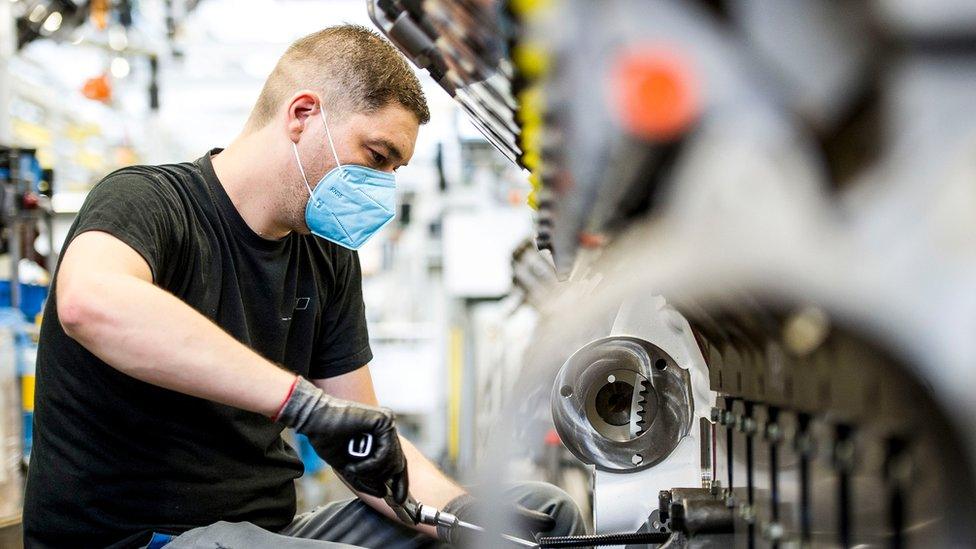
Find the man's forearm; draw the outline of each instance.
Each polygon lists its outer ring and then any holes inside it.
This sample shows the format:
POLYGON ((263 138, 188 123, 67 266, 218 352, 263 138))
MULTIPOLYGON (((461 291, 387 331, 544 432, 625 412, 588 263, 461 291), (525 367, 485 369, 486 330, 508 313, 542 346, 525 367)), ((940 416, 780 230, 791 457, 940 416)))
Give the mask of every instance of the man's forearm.
MULTIPOLYGON (((408 464, 411 492, 415 499, 425 504, 440 508, 456 497, 466 492, 442 472, 411 443, 401 436, 401 442, 408 464)), ((388 505, 381 499, 359 494, 364 501, 376 510, 389 517, 395 519, 395 515, 388 505)), ((437 537, 435 527, 423 525, 415 528, 433 537, 437 537)))
POLYGON ((63 326, 69 335, 105 362, 126 374, 146 382, 183 393, 270 416, 275 415, 291 387, 296 375, 276 366, 233 338, 208 319, 174 296, 146 281, 122 274, 109 274, 87 280, 84 295, 74 294, 67 308, 57 307, 63 326))

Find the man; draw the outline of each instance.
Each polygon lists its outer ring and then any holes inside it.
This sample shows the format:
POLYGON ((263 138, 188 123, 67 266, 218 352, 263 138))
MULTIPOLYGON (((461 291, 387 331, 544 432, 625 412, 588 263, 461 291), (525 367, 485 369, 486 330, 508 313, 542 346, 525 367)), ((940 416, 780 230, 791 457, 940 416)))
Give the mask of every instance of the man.
MULTIPOLYGON (((427 526, 412 530, 394 521, 390 506, 381 497, 402 502, 409 488, 417 499, 468 518, 478 505, 397 433, 391 411, 378 408, 367 364, 371 358, 364 315, 358 257, 354 249, 393 217, 393 171, 411 158, 419 126, 430 118, 419 83, 399 53, 373 32, 358 26, 339 26, 300 39, 287 50, 268 79, 243 132, 224 151, 214 150, 193 163, 125 168, 108 176, 94 188, 70 231, 45 313, 38 356, 35 437, 25 504, 25 540, 28 546, 198 547, 325 546, 308 538, 372 547, 422 546, 450 534, 427 526), (295 518, 294 479, 302 474, 301 462, 279 434, 287 425, 302 433, 360 497, 295 518)), ((547 529, 553 534, 573 533, 581 527, 577 508, 553 486, 513 487, 510 518, 528 535, 547 529)))

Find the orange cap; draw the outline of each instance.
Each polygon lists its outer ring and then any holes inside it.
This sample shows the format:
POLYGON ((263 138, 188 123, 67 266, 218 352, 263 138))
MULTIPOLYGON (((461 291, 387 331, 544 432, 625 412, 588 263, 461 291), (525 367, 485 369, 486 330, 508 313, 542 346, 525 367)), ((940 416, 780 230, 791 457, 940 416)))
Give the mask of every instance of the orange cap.
POLYGON ((90 99, 107 103, 111 101, 112 93, 111 85, 107 73, 90 79, 85 82, 82 90, 83 95, 90 99))
POLYGON ((653 141, 671 141, 685 132, 698 117, 701 108, 697 83, 689 63, 672 48, 663 46, 645 47, 622 51, 615 60, 610 79, 612 106, 621 125, 633 135, 653 141))

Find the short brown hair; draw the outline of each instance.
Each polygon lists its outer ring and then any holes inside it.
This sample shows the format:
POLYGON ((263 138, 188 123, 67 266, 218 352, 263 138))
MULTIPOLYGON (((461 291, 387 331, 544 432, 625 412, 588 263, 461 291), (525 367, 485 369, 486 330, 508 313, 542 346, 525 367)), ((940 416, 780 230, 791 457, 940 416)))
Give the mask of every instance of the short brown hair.
POLYGON ((248 121, 249 126, 262 127, 271 120, 282 103, 292 94, 303 88, 310 88, 322 91, 327 108, 335 111, 337 115, 353 110, 368 113, 396 101, 415 115, 420 125, 429 122, 429 109, 419 81, 403 56, 385 39, 377 33, 363 26, 346 24, 326 28, 297 40, 286 50, 267 79, 248 121))

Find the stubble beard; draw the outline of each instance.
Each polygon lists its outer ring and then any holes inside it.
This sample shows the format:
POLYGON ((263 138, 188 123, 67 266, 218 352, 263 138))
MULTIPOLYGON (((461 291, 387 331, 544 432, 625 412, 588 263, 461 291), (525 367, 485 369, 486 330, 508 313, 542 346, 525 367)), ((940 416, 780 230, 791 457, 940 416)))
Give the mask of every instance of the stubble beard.
POLYGON ((289 217, 292 228, 296 233, 304 235, 310 234, 305 217, 306 208, 310 198, 308 190, 302 182, 297 187, 293 187, 293 191, 290 195, 289 204, 286 209, 289 213, 289 217))
POLYGON ((305 220, 305 212, 309 199, 309 192, 304 183, 301 179, 294 181, 294 175, 287 172, 277 174, 281 190, 275 208, 279 213, 282 224, 295 233, 304 235, 310 233, 305 220))

